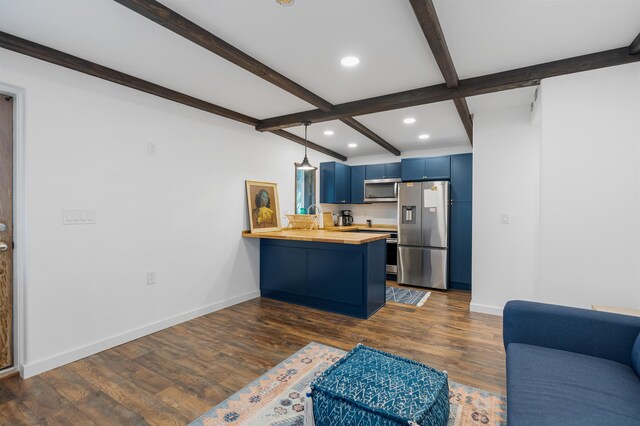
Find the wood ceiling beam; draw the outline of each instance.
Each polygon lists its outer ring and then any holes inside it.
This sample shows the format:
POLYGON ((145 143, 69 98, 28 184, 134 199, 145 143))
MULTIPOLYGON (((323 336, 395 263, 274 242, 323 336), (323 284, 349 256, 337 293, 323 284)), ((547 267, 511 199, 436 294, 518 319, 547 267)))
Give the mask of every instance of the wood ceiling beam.
POLYGON ((629 54, 631 55, 635 55, 640 54, 640 34, 638 34, 638 35, 629 46, 629 54))
MULTIPOLYGON (((307 145, 309 149, 313 149, 317 151, 328 155, 334 158, 338 159, 342 161, 347 161, 347 157, 343 155, 330 150, 307 140, 307 145)), ((303 146, 305 145, 305 139, 294 134, 288 132, 284 130, 275 130, 270 132, 282 137, 299 144, 303 146)))
MULTIPOLYGON (((0 47, 41 60, 137 90, 178 103, 249 125, 254 126, 258 123, 257 119, 214 104, 176 91, 156 84, 118 71, 42 45, 15 36, 4 32, 0 32, 0 47)), ((347 160, 345 156, 309 141, 308 147, 343 161, 347 160)), ((299 137, 285 131, 278 130, 271 132, 300 144, 299 137)))
POLYGON ((270 131, 295 126, 304 121, 315 123, 415 106, 531 86, 538 85, 541 79, 624 64, 640 61, 640 55, 629 55, 629 47, 620 48, 539 64, 492 74, 460 80, 458 88, 449 88, 444 84, 429 86, 335 105, 333 111, 312 110, 261 120, 255 128, 260 131, 270 131))
MULTIPOLYGON (((113 0, 118 3, 200 46, 297 97, 313 105, 323 111, 330 111, 334 108, 331 103, 284 76, 266 65, 230 44, 160 3, 154 0, 113 0)), ((349 117, 342 117, 341 121, 353 128, 393 154, 400 155, 400 151, 382 138, 355 120, 349 117)))
POLYGON ((353 118, 342 118, 341 121, 353 129, 362 134, 366 137, 370 139, 391 153, 397 156, 401 156, 401 151, 400 151, 381 137, 375 133, 353 118))
MULTIPOLYGON (((452 60, 437 14, 432 0, 409 0, 413 9, 415 15, 436 61, 445 80, 447 87, 452 88, 458 87, 459 83, 459 78, 452 60)), ((472 118, 465 98, 459 98, 453 100, 470 142, 473 146, 473 129, 472 118)))
POLYGON ((167 7, 155 0, 113 0, 118 3, 200 46, 259 77, 300 98, 322 110, 328 111, 332 109, 332 105, 325 100, 262 63, 167 7))

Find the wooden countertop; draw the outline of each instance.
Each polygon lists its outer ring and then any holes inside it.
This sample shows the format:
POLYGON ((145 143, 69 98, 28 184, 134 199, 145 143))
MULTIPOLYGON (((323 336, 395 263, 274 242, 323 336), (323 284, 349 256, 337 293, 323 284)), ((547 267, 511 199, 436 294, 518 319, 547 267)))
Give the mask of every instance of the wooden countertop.
POLYGON ((295 230, 290 229, 278 231, 257 233, 251 233, 248 231, 243 231, 242 236, 246 238, 257 238, 276 239, 297 241, 323 242, 328 243, 351 244, 365 244, 373 241, 386 239, 390 234, 377 234, 350 232, 343 232, 347 230, 333 231, 335 230, 295 230))
POLYGON ((351 232, 360 230, 371 231, 378 231, 397 232, 397 225, 386 225, 382 224, 376 225, 369 227, 365 224, 355 224, 347 226, 326 226, 321 229, 342 232, 351 232))

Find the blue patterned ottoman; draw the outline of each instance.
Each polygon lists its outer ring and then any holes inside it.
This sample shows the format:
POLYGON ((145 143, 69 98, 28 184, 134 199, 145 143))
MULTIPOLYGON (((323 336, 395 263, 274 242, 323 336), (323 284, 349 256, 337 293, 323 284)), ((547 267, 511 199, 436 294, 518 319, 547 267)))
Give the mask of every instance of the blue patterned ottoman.
POLYGON ((313 404, 313 416, 316 426, 335 426, 339 425, 364 426, 416 425, 425 426, 446 425, 449 417, 449 392, 447 375, 423 364, 361 345, 359 345, 330 367, 311 384, 311 392, 313 404))

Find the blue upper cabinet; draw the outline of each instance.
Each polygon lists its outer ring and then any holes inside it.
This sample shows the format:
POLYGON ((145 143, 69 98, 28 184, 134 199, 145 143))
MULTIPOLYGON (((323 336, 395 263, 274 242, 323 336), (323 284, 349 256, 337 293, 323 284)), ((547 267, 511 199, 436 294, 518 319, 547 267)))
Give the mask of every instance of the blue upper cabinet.
POLYGON ((351 204, 364 204, 364 182, 366 174, 366 166, 363 165, 359 166, 351 166, 351 204))
POLYGON ((472 168, 473 162, 473 158, 471 153, 467 154, 451 155, 451 198, 453 202, 472 201, 472 177, 473 173, 472 168))
POLYGON ((351 202, 351 168, 344 164, 333 162, 320 163, 320 203, 342 204, 351 202))
POLYGON ((401 160, 401 177, 402 181, 418 181, 426 179, 426 158, 420 157, 416 158, 409 158, 401 160))
POLYGON ((402 181, 442 180, 449 179, 451 173, 450 156, 443 156, 439 157, 425 157, 409 158, 401 160, 401 175, 402 181))
POLYGON ((367 165, 365 166, 366 170, 366 178, 367 180, 372 179, 383 179, 383 178, 385 171, 385 165, 383 164, 375 164, 371 165, 367 165))
POLYGON ((380 164, 366 165, 366 179, 380 179, 401 178, 401 170, 400 163, 387 163, 385 164, 380 164))
POLYGON ((401 178, 401 165, 400 161, 395 163, 389 163, 385 164, 385 178, 401 178))
POLYGON ((443 156, 439 157, 426 157, 426 175, 429 180, 449 179, 451 174, 450 167, 450 156, 443 156))

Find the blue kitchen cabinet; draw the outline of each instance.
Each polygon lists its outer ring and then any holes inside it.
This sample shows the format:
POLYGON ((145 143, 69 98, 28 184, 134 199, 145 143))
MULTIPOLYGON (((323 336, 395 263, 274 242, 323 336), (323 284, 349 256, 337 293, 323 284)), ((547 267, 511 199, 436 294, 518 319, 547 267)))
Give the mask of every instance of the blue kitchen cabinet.
POLYGON ((265 238, 260 240, 260 294, 264 297, 361 318, 369 318, 386 303, 386 241, 382 239, 362 244, 345 244, 318 242, 280 240, 265 238))
POLYGON ((366 166, 362 165, 363 166, 351 166, 351 204, 364 204, 364 182, 366 174, 366 166))
POLYGON ((382 179, 401 178, 401 168, 400 163, 385 163, 381 164, 366 165, 366 179, 382 179))
POLYGON ((422 157, 418 157, 416 158, 409 158, 401 160, 401 181, 418 181, 426 179, 426 159, 422 157))
POLYGON ((351 202, 351 168, 347 165, 335 162, 325 162, 320 164, 320 203, 343 204, 351 202))
POLYGON ((370 165, 365 165, 366 171, 366 178, 367 180, 372 179, 383 179, 383 178, 385 171, 385 165, 383 164, 374 164, 370 165))
POLYGON ((450 260, 449 269, 449 282, 450 288, 456 289, 467 290, 471 290, 472 249, 472 203, 467 201, 452 203, 450 213, 450 235, 449 256, 450 260))
POLYGON ((450 178, 450 156, 443 156, 439 157, 426 157, 426 178, 429 180, 445 180, 450 178))
POLYGON ((472 179, 473 171, 472 167, 473 161, 472 153, 467 154, 451 155, 451 200, 455 202, 465 201, 472 202, 472 179))
POLYGON ((287 246, 269 246, 269 250, 261 250, 261 273, 268 277, 277 277, 277 279, 261 281, 262 290, 273 291, 279 291, 302 296, 306 295, 308 291, 307 284, 307 257, 306 253, 287 246), (286 265, 282 265, 282 259, 287 259, 286 265))
POLYGON ((401 177, 402 181, 413 181, 436 180, 446 180, 450 178, 450 156, 442 156, 440 157, 421 157, 402 159, 401 164, 401 177))
POLYGON ((357 251, 315 250, 308 250, 308 296, 313 298, 329 300, 340 303, 358 306, 362 305, 364 288, 363 275, 363 252, 357 251))
POLYGON ((393 163, 389 163, 385 164, 385 178, 389 179, 390 178, 400 178, 401 176, 401 164, 400 162, 397 162, 393 163))

